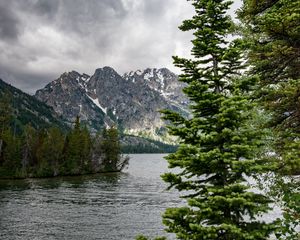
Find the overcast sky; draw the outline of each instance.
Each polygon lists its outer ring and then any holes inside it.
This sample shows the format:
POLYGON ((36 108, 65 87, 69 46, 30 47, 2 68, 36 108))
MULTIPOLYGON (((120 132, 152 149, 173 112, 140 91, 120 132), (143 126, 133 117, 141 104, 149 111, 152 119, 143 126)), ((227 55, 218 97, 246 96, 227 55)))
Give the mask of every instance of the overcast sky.
MULTIPOLYGON (((49 82, 57 78, 64 72, 75 70, 81 73, 93 74, 95 69, 105 66, 111 66, 121 74, 128 71, 153 67, 166 67, 173 71, 178 72, 172 65, 172 55, 188 56, 190 49, 191 34, 182 32, 177 28, 183 20, 189 18, 193 15, 193 9, 187 0, 0 0, 0 78, 29 93, 33 93, 38 89, 43 87, 49 82)), ((236 0, 231 13, 241 5, 241 0, 236 0)))

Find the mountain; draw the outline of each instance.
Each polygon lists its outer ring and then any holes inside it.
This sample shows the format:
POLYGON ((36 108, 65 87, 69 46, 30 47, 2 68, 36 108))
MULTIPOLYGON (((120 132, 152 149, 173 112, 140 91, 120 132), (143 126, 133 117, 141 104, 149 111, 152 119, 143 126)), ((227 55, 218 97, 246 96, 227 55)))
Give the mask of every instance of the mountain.
POLYGON ((62 129, 69 129, 68 125, 64 121, 61 116, 54 111, 53 108, 31 96, 12 86, 0 79, 0 102, 5 102, 4 98, 10 98, 7 100, 11 103, 12 110, 15 116, 14 119, 16 130, 20 130, 27 124, 31 124, 35 128, 46 128, 54 125, 62 129))
POLYGON ((110 67, 95 69, 95 73, 91 76, 74 71, 62 74, 57 80, 55 80, 36 92, 35 97, 52 107, 59 114, 72 123, 77 115, 92 129, 96 131, 105 126, 109 126, 116 124, 122 128, 124 132, 129 134, 149 137, 158 139, 161 134, 164 130, 164 124, 158 111, 162 109, 170 109, 188 115, 188 102, 182 93, 183 83, 179 82, 177 76, 166 68, 156 69, 149 69, 127 73, 122 76, 110 67))
POLYGON ((35 95, 36 98, 41 101, 52 107, 58 114, 66 119, 71 123, 75 120, 76 116, 80 116, 81 121, 94 128, 95 129, 100 129, 105 123, 105 119, 107 123, 111 122, 110 120, 99 106, 93 100, 86 91, 87 83, 90 78, 87 74, 80 74, 74 71, 71 72, 62 74, 58 79, 52 82, 45 86, 42 90, 38 90, 35 95))

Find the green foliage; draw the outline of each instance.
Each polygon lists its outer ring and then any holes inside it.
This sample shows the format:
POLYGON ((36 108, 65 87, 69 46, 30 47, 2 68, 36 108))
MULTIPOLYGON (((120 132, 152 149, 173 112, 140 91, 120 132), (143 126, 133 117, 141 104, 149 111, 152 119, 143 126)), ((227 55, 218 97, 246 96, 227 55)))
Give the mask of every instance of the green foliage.
POLYGON ((118 171, 126 166, 128 162, 128 159, 122 159, 121 154, 121 146, 119 140, 119 135, 118 130, 116 127, 112 127, 108 129, 103 129, 102 133, 102 137, 100 141, 100 147, 102 150, 102 161, 104 166, 105 166, 104 170, 107 171, 118 171))
POLYGON ((262 145, 261 133, 248 124, 252 116, 253 105, 247 93, 253 88, 254 78, 240 77, 240 70, 244 68, 242 64, 244 43, 238 39, 228 43, 227 36, 233 32, 233 23, 226 13, 231 3, 226 1, 194 0, 192 3, 197 13, 191 20, 185 20, 179 28, 183 31, 193 31, 195 38, 193 42, 192 59, 186 59, 175 56, 174 61, 175 65, 183 70, 179 80, 188 84, 183 91, 191 101, 191 109, 193 116, 189 118, 168 110, 163 111, 165 120, 170 120, 169 133, 180 138, 180 147, 176 152, 167 156, 170 168, 180 168, 179 173, 166 173, 161 177, 172 187, 183 192, 187 202, 187 206, 167 209, 163 217, 163 222, 167 227, 167 231, 175 233, 178 239, 267 239, 275 230, 277 226, 275 222, 267 223, 260 221, 258 217, 269 210, 270 199, 263 194, 251 191, 246 178, 272 170, 274 166, 267 161, 255 157, 256 150, 262 145))
POLYGON ((63 149, 65 137, 59 129, 55 127, 49 129, 43 141, 43 142, 38 151, 38 171, 37 175, 40 176, 55 176, 59 174, 60 169, 61 159, 63 159, 63 149))
POLYGON ((294 155, 294 159, 292 165, 288 164, 291 160, 291 154, 286 155, 292 148, 297 149, 298 141, 300 134, 300 116, 299 112, 300 86, 300 74, 299 55, 300 47, 299 43, 300 35, 300 4, 299 0, 295 1, 284 0, 272 1, 261 1, 247 0, 239 13, 239 16, 243 24, 244 37, 249 49, 248 56, 249 61, 252 67, 251 74, 259 77, 259 91, 256 93, 264 107, 271 113, 271 117, 268 126, 273 128, 277 137, 275 142, 276 148, 276 152, 281 156, 283 161, 282 165, 287 166, 291 172, 295 171, 295 173, 300 172, 300 166, 298 154, 294 155))
POLYGON ((120 154, 120 149, 118 135, 115 128, 106 131, 105 141, 101 141, 100 145, 94 140, 98 137, 93 138, 86 127, 81 126, 79 118, 77 118, 74 125, 73 129, 66 134, 56 127, 52 127, 48 129, 43 129, 37 130, 30 125, 26 125, 21 135, 14 135, 10 128, 1 133, 0 170, 0 178, 4 178, 47 177, 62 175, 78 175, 106 171, 119 171, 123 169, 128 162, 128 158, 122 158, 120 154), (104 161, 98 161, 98 164, 95 164, 95 156, 104 161))
POLYGON ((272 148, 275 154, 274 158, 277 158, 278 167, 275 176, 279 179, 275 183, 271 195, 277 198, 277 202, 282 202, 284 213, 284 223, 281 234, 277 236, 280 239, 299 239, 299 234, 296 230, 300 220, 299 201, 300 192, 298 179, 287 175, 300 174, 300 158, 299 154, 300 120, 299 108, 300 90, 300 62, 299 55, 300 47, 299 43, 300 35, 300 4, 299 0, 293 1, 286 0, 264 1, 246 0, 243 7, 239 13, 239 17, 242 22, 244 38, 248 45, 248 58, 251 65, 250 74, 259 78, 259 88, 256 92, 259 102, 265 109, 268 113, 270 117, 265 125, 271 129, 272 148))
POLYGON ((15 175, 17 171, 21 169, 22 150, 21 147, 21 139, 13 136, 12 132, 8 129, 3 132, 1 136, 1 140, 3 141, 3 150, 1 156, 0 168, 1 174, 2 175, 6 177, 11 177, 15 175))
POLYGON ((32 167, 36 165, 37 163, 37 156, 38 136, 38 132, 30 125, 26 125, 23 134, 23 151, 22 164, 23 168, 30 170, 28 171, 30 172, 32 167))
POLYGON ((12 99, 10 92, 0 92, 0 99, 1 97, 0 106, 0 134, 2 134, 5 130, 9 129, 13 116, 12 99))
POLYGON ((132 138, 135 140, 128 143, 125 143, 121 144, 121 152, 124 153, 171 153, 176 151, 178 146, 174 145, 167 144, 162 142, 151 139, 133 136, 126 135, 122 137, 125 139, 128 137, 132 138))
MULTIPOLYGON (((299 179, 290 178, 292 179, 278 182, 277 181, 276 188, 280 187, 280 191, 282 194, 283 201, 282 207, 284 211, 283 214, 284 220, 281 231, 282 234, 278 234, 278 239, 298 240, 300 236, 299 230, 296 229, 300 227, 300 190, 299 179)), ((278 193, 278 189, 275 189, 275 193, 278 193)))
POLYGON ((91 138, 89 133, 86 128, 82 129, 80 125, 79 117, 77 117, 74 126, 73 130, 68 133, 65 147, 64 156, 65 160, 64 165, 64 171, 71 175, 77 175, 87 169, 89 164, 86 160, 90 159, 91 147, 91 138))

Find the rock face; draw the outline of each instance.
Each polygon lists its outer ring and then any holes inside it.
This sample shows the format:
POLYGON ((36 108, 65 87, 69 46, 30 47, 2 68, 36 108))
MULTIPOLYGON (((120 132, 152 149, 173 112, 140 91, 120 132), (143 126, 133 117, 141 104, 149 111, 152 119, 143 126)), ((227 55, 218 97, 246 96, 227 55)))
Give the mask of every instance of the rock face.
POLYGON ((98 68, 93 75, 80 74, 74 71, 62 74, 58 79, 50 83, 40 90, 36 92, 35 97, 53 107, 55 111, 71 122, 72 122, 78 114, 83 122, 96 131, 106 125, 110 126, 116 124, 122 127, 126 133, 146 136, 154 138, 162 131, 164 124, 158 111, 162 109, 170 109, 184 114, 188 114, 187 106, 188 102, 182 92, 184 85, 177 80, 177 76, 166 68, 158 69, 149 69, 127 73, 122 76, 110 67, 98 68))
POLYGON ((76 116, 80 116, 81 120, 97 129, 101 127, 104 123, 105 113, 98 108, 89 97, 86 91, 86 86, 89 76, 85 74, 82 75, 74 71, 62 74, 59 79, 52 82, 45 86, 45 88, 36 92, 35 97, 40 100, 52 107, 55 111, 66 119, 71 123, 74 121, 76 116))

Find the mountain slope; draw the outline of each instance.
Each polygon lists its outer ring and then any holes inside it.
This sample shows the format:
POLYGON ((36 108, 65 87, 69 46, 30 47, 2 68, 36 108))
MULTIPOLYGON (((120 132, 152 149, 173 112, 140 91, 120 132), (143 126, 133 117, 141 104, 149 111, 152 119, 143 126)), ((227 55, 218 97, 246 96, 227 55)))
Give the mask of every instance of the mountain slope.
POLYGON ((93 75, 80 74, 74 71, 62 74, 58 79, 50 83, 44 88, 37 91, 35 95, 38 99, 53 107, 55 111, 71 122, 78 114, 82 121, 95 131, 104 126, 116 124, 122 128, 127 133, 155 138, 164 130, 164 124, 158 111, 162 109, 170 109, 188 115, 187 101, 182 92, 183 84, 177 81, 177 76, 167 69, 147 69, 143 71, 130 72, 121 76, 115 70, 110 67, 98 68, 93 75))
POLYGON ((105 123, 105 118, 108 123, 112 121, 104 115, 106 115, 101 108, 99 108, 92 98, 87 93, 86 87, 87 81, 91 78, 85 74, 79 74, 78 72, 72 71, 72 72, 63 74, 56 80, 52 82, 47 85, 42 89, 37 91, 35 95, 36 98, 41 101, 52 107, 58 114, 62 116, 70 122, 74 122, 76 116, 80 116, 82 122, 95 129, 100 129, 105 123))
POLYGON ((68 128, 68 126, 63 120, 53 109, 53 108, 38 100, 34 97, 29 95, 14 87, 8 84, 1 79, 0 80, 0 101, 2 101, 6 93, 12 99, 10 99, 13 111, 15 115, 15 121, 17 130, 21 130, 26 124, 31 124, 35 128, 46 128, 54 125, 62 129, 68 128))

